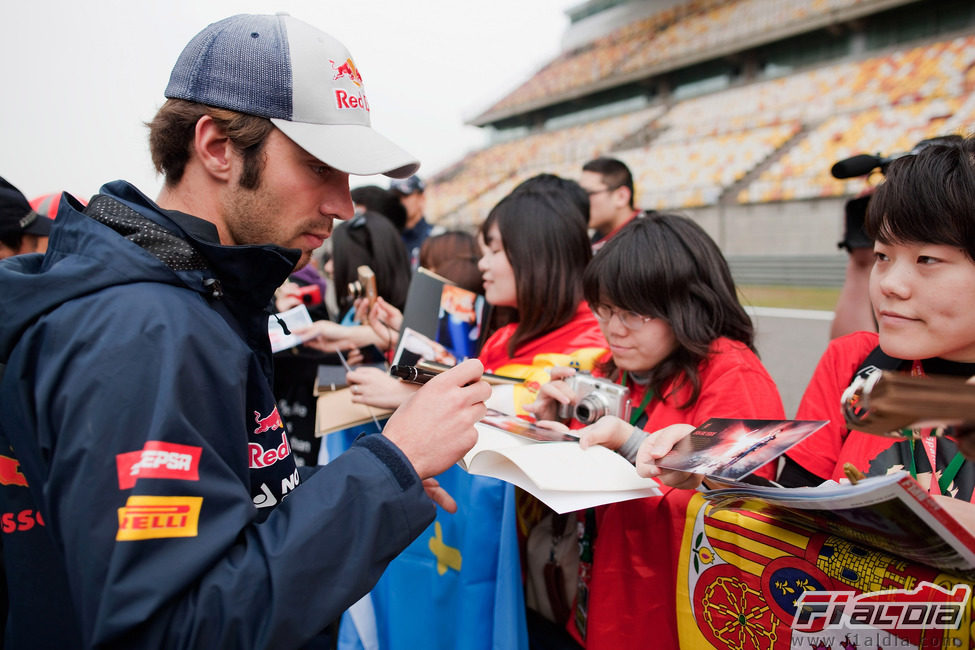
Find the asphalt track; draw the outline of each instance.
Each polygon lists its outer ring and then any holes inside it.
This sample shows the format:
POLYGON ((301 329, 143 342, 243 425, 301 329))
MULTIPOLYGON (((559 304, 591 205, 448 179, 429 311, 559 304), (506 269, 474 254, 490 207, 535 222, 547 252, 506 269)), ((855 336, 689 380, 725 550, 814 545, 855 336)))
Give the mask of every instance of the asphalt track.
POLYGON ((763 362, 777 384, 782 397, 787 417, 793 417, 807 383, 829 340, 829 327, 834 313, 830 311, 822 311, 753 307, 745 307, 756 327, 756 346, 763 362))

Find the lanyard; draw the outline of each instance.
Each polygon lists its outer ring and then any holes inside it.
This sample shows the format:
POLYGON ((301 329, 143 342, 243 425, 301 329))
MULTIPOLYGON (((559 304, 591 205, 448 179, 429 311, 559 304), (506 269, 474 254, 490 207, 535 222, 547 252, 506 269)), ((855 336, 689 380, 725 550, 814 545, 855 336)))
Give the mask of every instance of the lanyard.
MULTIPOLYGON (((577 593, 573 621, 581 636, 585 639, 588 613, 588 601, 590 584, 592 576, 593 549, 597 533, 596 527, 595 508, 591 507, 586 509, 584 516, 580 516, 579 537, 580 560, 578 571, 577 593)), ((654 391, 648 386, 640 405, 630 416, 630 424, 636 427, 636 422, 641 418, 654 395, 654 391)), ((627 372, 623 371, 621 381, 623 386, 627 386, 627 372)))
MULTIPOLYGON (((590 583, 592 576, 592 563, 594 543, 597 535, 595 513, 595 509, 591 507, 585 511, 584 518, 580 517, 579 536, 580 559, 574 619, 575 626, 584 639, 586 635, 586 628, 588 612, 588 600, 590 583)), ((644 414, 654 395, 653 389, 649 385, 639 407, 630 416, 630 424, 634 426, 644 414)), ((627 386, 627 374, 624 370, 621 380, 623 386, 627 386)))
MULTIPOLYGON (((923 447, 931 469, 931 477, 928 490, 930 494, 949 495, 948 490, 961 468, 965 460, 961 453, 957 452, 947 466, 942 470, 940 480, 937 476, 936 462, 937 436, 931 435, 933 430, 916 428, 910 432, 914 435, 909 439, 910 453, 910 473, 913 479, 917 480, 917 470, 915 456, 916 438, 919 438, 923 447)), ((920 361, 913 360, 911 371, 912 376, 924 376, 924 371, 920 361)), ((975 502, 975 490, 973 490, 972 501, 975 502)))
MULTIPOLYGON (((636 422, 640 419, 654 395, 654 392, 652 388, 648 386, 644 397, 639 406, 635 411, 631 413, 630 420, 631 425, 636 426, 636 422)), ((627 373, 625 370, 622 374, 622 385, 627 386, 627 373)))

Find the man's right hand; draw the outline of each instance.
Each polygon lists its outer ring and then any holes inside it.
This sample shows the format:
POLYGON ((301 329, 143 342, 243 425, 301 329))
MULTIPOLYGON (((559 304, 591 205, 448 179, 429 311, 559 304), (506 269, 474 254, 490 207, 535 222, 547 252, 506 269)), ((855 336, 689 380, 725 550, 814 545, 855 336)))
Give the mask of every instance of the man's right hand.
POLYGON ((491 396, 491 386, 480 378, 483 374, 483 365, 477 359, 469 359, 432 379, 397 409, 384 428, 383 434, 401 449, 410 461, 420 478, 424 479, 438 475, 462 458, 478 440, 474 424, 486 414, 485 400, 491 396))

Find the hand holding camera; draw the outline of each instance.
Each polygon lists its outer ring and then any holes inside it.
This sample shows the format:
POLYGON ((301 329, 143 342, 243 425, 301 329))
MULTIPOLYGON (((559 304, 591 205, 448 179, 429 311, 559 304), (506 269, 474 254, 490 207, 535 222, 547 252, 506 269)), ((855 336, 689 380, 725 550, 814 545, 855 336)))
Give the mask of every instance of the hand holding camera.
POLYGON ((563 420, 574 419, 585 425, 592 424, 604 416, 610 415, 624 420, 628 419, 630 410, 629 389, 607 379, 595 377, 587 373, 579 373, 565 379, 565 382, 578 398, 574 403, 560 404, 557 410, 557 417, 563 420))
POLYGON ((577 372, 571 368, 556 367, 549 370, 552 381, 542 386, 535 402, 524 407, 539 420, 557 420, 566 421, 574 419, 585 425, 592 424, 604 416, 609 415, 628 420, 630 411, 629 389, 607 379, 595 377, 588 373, 577 372))
POLYGON ((365 314, 363 324, 369 324, 369 316, 376 302, 378 295, 375 275, 372 269, 366 265, 361 265, 357 267, 357 281, 350 282, 348 286, 349 295, 355 300, 365 299, 366 305, 363 313, 365 314))

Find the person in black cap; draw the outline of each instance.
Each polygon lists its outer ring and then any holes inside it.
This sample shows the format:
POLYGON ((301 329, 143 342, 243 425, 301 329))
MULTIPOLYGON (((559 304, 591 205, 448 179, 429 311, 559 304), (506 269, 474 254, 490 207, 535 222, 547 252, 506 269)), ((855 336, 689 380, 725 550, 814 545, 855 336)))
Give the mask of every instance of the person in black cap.
POLYGON ((411 267, 415 270, 419 264, 419 251, 424 241, 430 236, 444 232, 443 227, 430 225, 425 218, 425 187, 423 182, 416 174, 404 179, 393 180, 390 185, 390 191, 397 195, 406 212, 406 221, 402 231, 402 237, 411 261, 411 267))
POLYGON ((0 259, 28 253, 45 253, 51 228, 52 220, 40 215, 32 209, 26 197, 15 187, 5 179, 0 178, 0 259))
POLYGON ((364 436, 322 468, 298 468, 272 389, 273 371, 267 311, 275 290, 331 235, 334 219, 352 219, 349 174, 406 177, 419 168, 415 158, 372 129, 363 78, 346 47, 329 35, 288 15, 236 15, 209 25, 186 45, 172 72, 163 104, 149 125, 149 149, 165 183, 154 201, 123 180, 107 183, 85 208, 70 197, 61 204, 45 256, 27 255, 0 261, 0 511, 4 514, 3 559, 10 594, 4 648, 296 648, 322 642, 321 632, 374 586, 388 563, 433 522, 437 505, 457 507, 433 478, 452 466, 474 445, 490 392, 480 361, 470 359, 435 377, 390 417, 381 433, 364 436))

